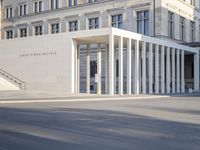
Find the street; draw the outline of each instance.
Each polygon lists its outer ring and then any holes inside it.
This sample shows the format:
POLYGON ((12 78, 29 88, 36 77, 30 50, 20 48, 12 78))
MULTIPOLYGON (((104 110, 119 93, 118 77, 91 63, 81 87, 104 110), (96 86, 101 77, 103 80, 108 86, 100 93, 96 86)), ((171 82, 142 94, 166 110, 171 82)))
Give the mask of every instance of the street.
POLYGON ((17 103, 0 104, 0 150, 200 150, 200 96, 177 97, 173 97, 143 99, 133 99, 101 101, 71 101, 59 102, 17 103))

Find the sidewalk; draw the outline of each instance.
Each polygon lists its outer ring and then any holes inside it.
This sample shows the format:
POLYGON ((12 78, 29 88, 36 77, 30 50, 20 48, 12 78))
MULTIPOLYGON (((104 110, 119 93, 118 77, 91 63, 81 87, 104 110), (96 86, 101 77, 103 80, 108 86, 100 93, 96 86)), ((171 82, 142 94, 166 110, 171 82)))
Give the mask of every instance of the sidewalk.
POLYGON ((103 95, 89 94, 78 94, 72 95, 64 93, 59 92, 39 91, 0 91, 0 104, 15 103, 34 103, 53 102, 68 102, 73 101, 71 102, 80 101, 106 101, 111 100, 109 101, 118 100, 125 100, 144 99, 154 99, 158 98, 177 97, 197 96, 200 96, 200 95, 196 94, 183 94, 163 95, 138 95, 122 95, 124 96, 116 95, 112 96, 104 94, 103 95))

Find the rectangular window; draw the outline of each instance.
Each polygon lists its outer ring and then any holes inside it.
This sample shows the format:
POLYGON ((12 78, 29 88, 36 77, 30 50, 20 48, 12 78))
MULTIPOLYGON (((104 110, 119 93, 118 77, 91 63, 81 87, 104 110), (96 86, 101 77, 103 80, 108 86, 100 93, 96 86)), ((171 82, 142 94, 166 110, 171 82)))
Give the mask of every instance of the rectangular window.
POLYGON ((20 37, 27 37, 27 28, 23 28, 21 29, 20 30, 20 37))
POLYGON ((184 17, 180 17, 180 41, 184 42, 185 40, 185 18, 184 17))
POLYGON ((95 18, 90 18, 89 21, 89 29, 98 29, 99 27, 99 18, 97 17, 95 18))
POLYGON ((98 0, 88 0, 88 3, 93 3, 97 1, 98 0))
POLYGON ((42 12, 42 1, 39 1, 39 12, 42 12))
POLYGON ((6 39, 12 39, 13 37, 13 31, 12 30, 8 30, 7 32, 6 30, 6 39))
POLYGON ((13 17, 13 11, 12 7, 8 7, 10 8, 6 8, 6 17, 5 15, 6 19, 9 19, 13 17))
POLYGON ((38 13, 42 12, 42 1, 38 1, 34 2, 34 13, 38 13))
POLYGON ((169 38, 174 38, 174 13, 173 13, 169 11, 168 14, 168 34, 169 38))
POLYGON ((149 11, 147 10, 145 11, 143 11, 137 12, 137 33, 144 34, 145 35, 149 35, 149 11))
POLYGON ((69 24, 69 32, 78 31, 78 21, 76 20, 74 21, 70 21, 69 24))
POLYGON ((42 27, 43 26, 35 26, 35 35, 37 36, 38 35, 42 35, 43 34, 42 27))
POLYGON ((190 4, 191 2, 191 5, 195 6, 195 0, 191 0, 190 4))
POLYGON ((191 42, 195 42, 195 22, 191 21, 190 24, 190 32, 191 36, 190 34, 190 40, 191 42))
POLYGON ((51 32, 52 34, 59 33, 59 23, 54 23, 56 24, 51 24, 51 32))
POLYGON ((19 16, 23 16, 27 14, 27 5, 25 4, 21 4, 19 7, 19 16))
POLYGON ((117 14, 119 15, 115 15, 111 16, 112 26, 113 27, 117 28, 122 29, 123 19, 123 18, 122 14, 117 14))
POLYGON ((59 7, 59 0, 51 0, 51 10, 56 9, 60 8, 59 7))
POLYGON ((68 0, 68 4, 69 8, 71 6, 76 6, 77 4, 77 0, 68 0))

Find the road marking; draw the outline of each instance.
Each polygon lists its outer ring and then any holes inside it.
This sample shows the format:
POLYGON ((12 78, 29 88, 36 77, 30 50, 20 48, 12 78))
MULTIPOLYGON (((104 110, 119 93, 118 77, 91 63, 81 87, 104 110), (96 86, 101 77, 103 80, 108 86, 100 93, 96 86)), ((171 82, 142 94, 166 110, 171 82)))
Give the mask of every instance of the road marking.
POLYGON ((14 104, 23 103, 48 103, 63 102, 82 102, 86 101, 84 102, 93 101, 111 101, 124 100, 128 100, 143 99, 152 99, 152 98, 156 99, 161 98, 166 98, 171 96, 147 96, 145 97, 119 97, 103 98, 97 98, 81 99, 70 99, 66 100, 68 99, 64 100, 19 100, 15 101, 17 100, 0 101, 0 104, 11 104, 16 103, 14 104))

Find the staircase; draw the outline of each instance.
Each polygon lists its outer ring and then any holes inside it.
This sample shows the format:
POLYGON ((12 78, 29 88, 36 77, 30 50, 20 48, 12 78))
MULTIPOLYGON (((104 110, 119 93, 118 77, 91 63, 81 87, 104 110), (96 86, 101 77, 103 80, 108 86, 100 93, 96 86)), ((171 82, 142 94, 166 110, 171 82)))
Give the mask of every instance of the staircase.
POLYGON ((1 77, 3 81, 3 78, 5 80, 17 87, 21 90, 25 90, 25 82, 10 74, 4 70, 0 68, 0 79, 1 77))

